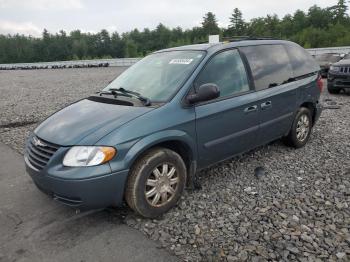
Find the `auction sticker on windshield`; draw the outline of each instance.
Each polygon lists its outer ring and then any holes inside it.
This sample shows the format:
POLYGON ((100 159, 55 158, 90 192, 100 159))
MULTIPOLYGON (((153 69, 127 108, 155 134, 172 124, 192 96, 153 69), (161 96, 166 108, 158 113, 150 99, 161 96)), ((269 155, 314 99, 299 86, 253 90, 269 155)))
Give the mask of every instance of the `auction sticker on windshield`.
POLYGON ((194 59, 173 59, 168 63, 171 64, 182 64, 186 65, 190 64, 193 60, 194 59))

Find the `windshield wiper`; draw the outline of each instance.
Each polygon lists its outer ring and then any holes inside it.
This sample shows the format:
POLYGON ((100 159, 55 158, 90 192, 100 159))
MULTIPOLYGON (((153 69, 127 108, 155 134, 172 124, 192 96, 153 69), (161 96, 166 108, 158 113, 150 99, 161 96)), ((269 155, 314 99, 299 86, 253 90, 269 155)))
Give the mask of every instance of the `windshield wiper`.
POLYGON ((150 100, 148 98, 142 97, 144 96, 128 93, 127 92, 115 89, 110 89, 110 91, 100 91, 96 93, 100 96, 105 95, 111 95, 115 97, 113 98, 117 98, 119 96, 123 96, 131 98, 135 98, 135 97, 141 101, 146 106, 150 106, 151 104, 150 100))
POLYGON ((149 98, 143 96, 139 93, 133 91, 127 90, 121 87, 119 88, 113 88, 109 89, 113 95, 113 92, 117 92, 115 93, 116 95, 120 94, 129 97, 136 97, 138 99, 142 102, 143 102, 145 106, 150 106, 151 104, 151 102, 149 98))
MULTIPOLYGON (((106 95, 111 95, 115 97, 113 98, 117 98, 118 95, 125 95, 123 94, 118 94, 117 92, 113 91, 114 92, 106 91, 99 91, 95 93, 99 95, 99 96, 106 95)), ((127 97, 131 97, 133 96, 127 95, 127 97)))

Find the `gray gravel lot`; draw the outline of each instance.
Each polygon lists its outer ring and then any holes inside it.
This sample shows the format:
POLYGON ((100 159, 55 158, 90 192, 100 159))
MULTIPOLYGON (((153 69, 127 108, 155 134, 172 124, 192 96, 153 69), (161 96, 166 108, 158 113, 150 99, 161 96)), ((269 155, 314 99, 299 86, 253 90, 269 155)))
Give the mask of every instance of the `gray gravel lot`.
POLYGON ((109 68, 64 69, 48 70, 36 70, 0 71, 0 126, 1 140, 14 148, 18 151, 22 151, 24 143, 24 139, 27 135, 28 131, 34 129, 36 124, 31 125, 32 122, 36 123, 44 119, 56 111, 103 88, 126 68, 121 67, 111 67, 109 68))
MULTIPOLYGON (((326 105, 339 106, 339 109, 328 109, 324 111, 312 134, 310 142, 303 148, 298 150, 288 148, 278 141, 237 158, 219 164, 200 173, 202 191, 186 192, 178 206, 158 220, 143 219, 128 211, 123 221, 130 226, 140 230, 183 259, 190 261, 257 261, 274 260, 323 261, 350 260, 350 96, 346 94, 330 95, 326 92, 321 98, 326 105), (254 177, 254 169, 259 166, 263 166, 267 173, 261 178, 254 177)), ((55 111, 74 101, 102 88, 123 69, 117 68, 97 69, 43 70, 29 71, 0 71, 0 140, 21 152, 23 148, 24 138, 35 125, 30 123, 42 120, 55 111)), ((116 208, 115 215, 119 216, 121 211, 116 208)))

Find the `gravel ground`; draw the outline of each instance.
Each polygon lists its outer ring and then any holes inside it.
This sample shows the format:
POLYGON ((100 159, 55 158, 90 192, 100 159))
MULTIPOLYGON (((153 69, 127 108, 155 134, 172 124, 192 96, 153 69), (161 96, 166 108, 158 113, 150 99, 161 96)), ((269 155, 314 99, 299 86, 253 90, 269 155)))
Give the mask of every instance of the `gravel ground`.
POLYGON ((35 128, 38 122, 42 121, 56 111, 103 88, 120 73, 126 69, 122 67, 110 67, 106 68, 69 69, 37 70, 0 71, 0 140, 16 149, 17 151, 22 152, 24 144, 24 138, 28 135, 29 131, 35 128))
MULTIPOLYGON (((323 103, 334 109, 326 109, 314 129, 310 141, 304 148, 297 150, 288 148, 278 141, 244 155, 219 164, 200 173, 202 190, 185 193, 178 206, 157 220, 144 219, 136 216, 128 209, 116 209, 111 213, 124 217, 125 224, 138 229, 184 260, 191 261, 284 261, 296 260, 301 261, 350 261, 350 111, 350 96, 345 94, 333 96, 325 92, 322 97, 323 103), (254 169, 261 166, 267 171, 261 178, 254 175, 254 169)), ((45 70, 31 71, 12 71, 0 72, 0 140, 21 152, 23 148, 23 140, 29 131, 35 127, 33 123, 43 119, 58 109, 103 87, 123 70, 118 68, 98 69, 45 70)))

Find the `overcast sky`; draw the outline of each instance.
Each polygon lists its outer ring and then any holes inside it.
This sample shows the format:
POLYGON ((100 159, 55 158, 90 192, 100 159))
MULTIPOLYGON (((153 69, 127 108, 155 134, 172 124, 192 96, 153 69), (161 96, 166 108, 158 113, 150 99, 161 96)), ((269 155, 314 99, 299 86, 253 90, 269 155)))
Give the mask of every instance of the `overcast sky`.
POLYGON ((63 0, 0 0, 0 34, 17 33, 36 36, 40 36, 44 27, 53 33, 62 29, 68 31, 79 29, 83 31, 96 32, 104 28, 110 31, 126 32, 135 28, 142 29, 146 27, 153 29, 160 22, 169 27, 191 28, 200 25, 203 15, 209 11, 215 12, 220 26, 226 27, 229 22, 229 17, 235 7, 239 8, 243 13, 245 20, 274 13, 281 17, 288 13, 294 13, 296 9, 306 10, 314 4, 324 7, 336 4, 337 0, 295 0, 291 1, 281 0, 265 0, 259 1, 245 0, 173 0, 63 0))

